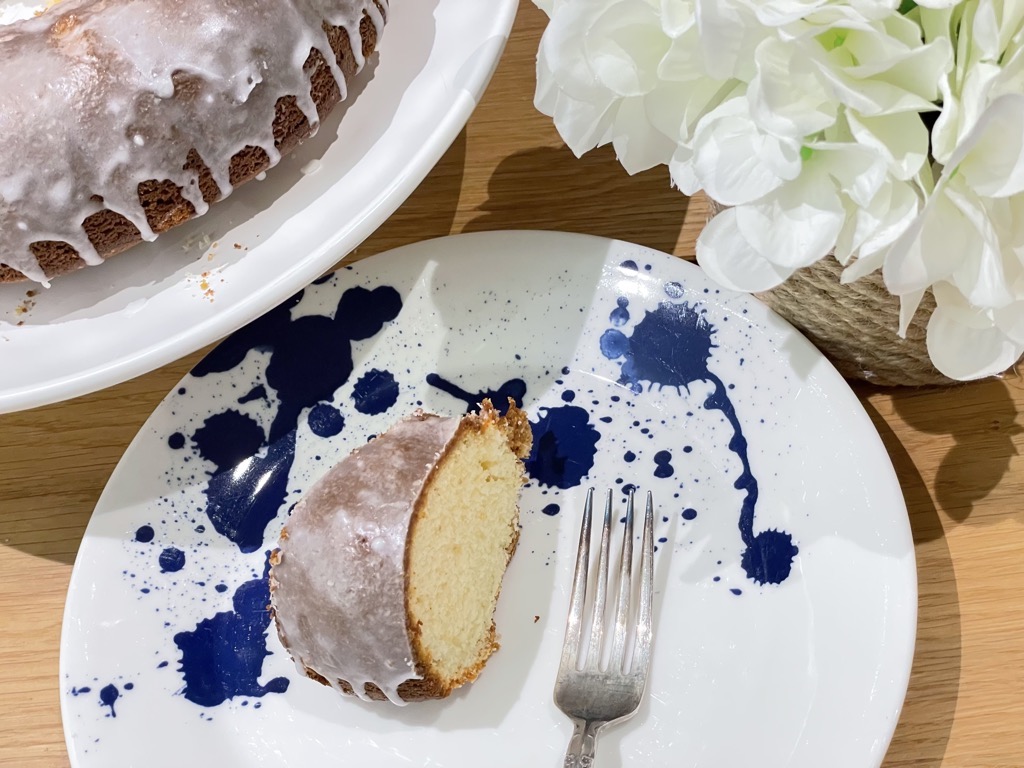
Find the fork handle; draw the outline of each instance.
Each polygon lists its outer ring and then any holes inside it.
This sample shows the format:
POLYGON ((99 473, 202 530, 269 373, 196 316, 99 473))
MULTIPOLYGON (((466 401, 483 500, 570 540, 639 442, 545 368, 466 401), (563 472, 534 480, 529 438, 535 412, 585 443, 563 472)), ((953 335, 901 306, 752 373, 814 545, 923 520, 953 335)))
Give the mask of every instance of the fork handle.
POLYGON ((601 721, 591 721, 573 718, 574 728, 564 760, 563 768, 591 768, 594 764, 598 731, 605 723, 601 721))

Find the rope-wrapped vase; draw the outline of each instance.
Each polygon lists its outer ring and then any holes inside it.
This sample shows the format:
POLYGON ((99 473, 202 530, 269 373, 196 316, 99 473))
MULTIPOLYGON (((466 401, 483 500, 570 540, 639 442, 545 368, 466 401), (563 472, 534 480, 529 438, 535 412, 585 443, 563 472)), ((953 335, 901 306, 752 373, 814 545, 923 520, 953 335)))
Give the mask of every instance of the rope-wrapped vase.
MULTIPOLYGON (((796 327, 829 358, 843 376, 885 386, 912 386, 945 385, 956 383, 935 369, 930 360, 926 346, 926 326, 935 305, 934 298, 927 292, 903 339, 898 336, 899 318, 899 300, 886 289, 879 270, 847 285, 839 283, 843 267, 830 255, 809 267, 799 270, 778 287, 757 295, 761 300, 796 327)), ((710 215, 724 208, 708 198, 710 215)))

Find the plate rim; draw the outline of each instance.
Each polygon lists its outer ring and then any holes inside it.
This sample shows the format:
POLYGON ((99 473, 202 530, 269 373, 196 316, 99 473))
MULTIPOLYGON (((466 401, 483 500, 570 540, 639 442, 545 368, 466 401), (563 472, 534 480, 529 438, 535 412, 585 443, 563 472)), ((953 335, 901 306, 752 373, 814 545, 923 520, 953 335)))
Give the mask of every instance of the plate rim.
MULTIPOLYGON (((833 388, 828 396, 844 398, 839 405, 845 409, 847 418, 859 420, 865 436, 873 445, 864 447, 884 456, 885 476, 872 478, 875 485, 884 482, 894 505, 892 516, 897 528, 892 533, 904 540, 906 554, 901 567, 905 571, 908 608, 903 614, 910 642, 900 655, 900 677, 888 687, 896 692, 889 728, 876 739, 874 750, 878 760, 866 768, 878 768, 882 765, 896 731, 906 701, 917 645, 919 603, 919 583, 915 545, 905 498, 895 467, 878 430, 854 391, 828 359, 795 327, 754 296, 746 294, 745 299, 789 331, 798 340, 812 349, 820 359, 814 375, 832 379, 833 388)), ((71 714, 68 709, 71 697, 64 688, 67 669, 67 632, 72 620, 70 609, 73 598, 80 588, 82 551, 97 511, 102 511, 102 505, 137 442, 142 440, 145 429, 153 415, 180 385, 180 380, 172 386, 140 427, 120 458, 95 505, 78 551, 69 581, 61 625, 58 689, 65 742, 72 768, 81 768, 75 754, 70 726, 71 714)), ((375 254, 359 262, 377 259, 399 259, 405 253, 454 241, 499 241, 511 238, 534 242, 526 244, 538 249, 542 243, 591 240, 595 247, 624 246, 675 259, 704 274, 697 265, 687 260, 645 245, 589 234, 550 230, 525 230, 493 230, 449 235, 417 241, 375 254)), ((342 264, 339 269, 356 264, 342 264)))

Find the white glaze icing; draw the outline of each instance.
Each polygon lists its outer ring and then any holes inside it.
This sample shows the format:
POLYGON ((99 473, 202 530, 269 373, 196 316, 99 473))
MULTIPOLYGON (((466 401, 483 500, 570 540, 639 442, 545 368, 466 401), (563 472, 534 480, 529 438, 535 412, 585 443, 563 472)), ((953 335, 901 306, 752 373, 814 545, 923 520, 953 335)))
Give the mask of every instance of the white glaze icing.
POLYGON ((272 127, 277 99, 291 94, 314 127, 319 123, 303 65, 311 49, 318 49, 330 66, 344 99, 346 82, 336 64, 322 22, 347 29, 358 67, 363 67, 358 24, 366 13, 381 35, 384 19, 374 0, 65 0, 40 16, 0 26, 0 261, 41 283, 46 279, 28 248, 33 241, 48 240, 66 241, 91 265, 101 260, 80 225, 85 218, 104 206, 126 217, 148 241, 154 238, 138 199, 138 183, 151 179, 173 181, 201 215, 206 209, 195 172, 181 170, 189 150, 194 147, 211 170, 223 196, 229 194, 228 171, 230 158, 246 146, 262 147, 274 165, 280 157, 274 146, 272 127), (175 99, 172 76, 179 72, 196 76, 201 84, 196 99, 175 99))
POLYGON ((286 528, 271 576, 273 607, 279 633, 301 673, 311 668, 339 690, 338 680, 347 681, 362 699, 366 683, 374 683, 393 703, 404 704, 396 689, 406 680, 418 679, 407 629, 405 593, 405 555, 409 526, 415 504, 428 477, 455 434, 460 419, 419 414, 402 421, 357 450, 333 468, 307 492, 295 508, 286 528))

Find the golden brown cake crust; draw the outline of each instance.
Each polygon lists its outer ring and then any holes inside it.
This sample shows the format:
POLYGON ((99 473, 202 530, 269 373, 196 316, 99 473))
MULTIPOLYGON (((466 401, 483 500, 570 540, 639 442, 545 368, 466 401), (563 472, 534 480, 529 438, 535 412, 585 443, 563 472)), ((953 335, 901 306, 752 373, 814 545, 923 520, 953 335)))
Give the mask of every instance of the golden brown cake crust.
MULTIPOLYGON (((139 184, 138 197, 153 232, 161 233, 196 216, 194 206, 183 197, 181 188, 169 181, 150 179, 139 184)), ((143 241, 138 229, 124 217, 108 209, 103 209, 87 217, 81 226, 100 256, 105 259, 125 251, 143 241)), ((284 96, 277 101, 273 123, 274 145, 283 156, 312 134, 312 127, 293 96, 284 96)), ((341 92, 325 60, 318 50, 312 49, 303 66, 311 80, 311 94, 321 121, 326 118, 341 99, 341 92)), ((31 244, 30 249, 48 279, 77 270, 86 265, 73 246, 63 241, 43 240, 31 244)), ((231 185, 237 186, 253 179, 269 167, 269 158, 262 148, 248 146, 232 156, 229 173, 231 185)), ((347 79, 354 75, 357 68, 348 34, 344 28, 323 24, 339 68, 347 79)), ((208 203, 216 202, 222 195, 209 170, 193 148, 183 160, 183 168, 197 171, 202 198, 208 203)), ((361 48, 364 58, 373 53, 377 44, 377 28, 365 14, 360 24, 361 48)), ((0 262, 0 283, 12 283, 27 280, 21 272, 0 262)), ((190 88, 188 77, 178 74, 174 79, 176 97, 190 88)), ((382 15, 386 15, 386 5, 373 0, 382 15)))

